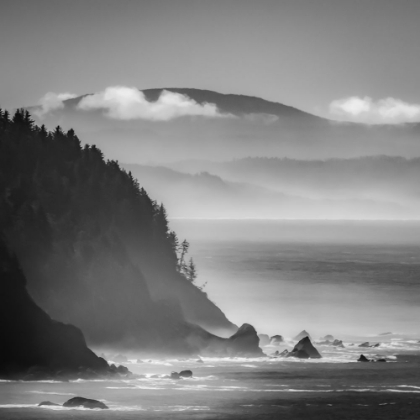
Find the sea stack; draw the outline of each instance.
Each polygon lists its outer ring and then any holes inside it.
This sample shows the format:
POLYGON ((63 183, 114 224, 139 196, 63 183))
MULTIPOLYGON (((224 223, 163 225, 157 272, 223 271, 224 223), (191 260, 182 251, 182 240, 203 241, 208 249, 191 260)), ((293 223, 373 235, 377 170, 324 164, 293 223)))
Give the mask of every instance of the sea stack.
POLYGON ((234 335, 231 336, 228 340, 227 346, 228 348, 228 352, 233 355, 250 357, 249 356, 259 357, 257 356, 263 356, 264 354, 259 346, 259 338, 255 329, 252 325, 248 324, 243 324, 234 335))
POLYGON ((287 357, 295 357, 304 359, 315 358, 322 358, 322 357, 318 351, 312 344, 309 338, 310 337, 305 337, 299 341, 295 346, 291 352, 287 354, 287 357))
POLYGON ((279 345, 279 344, 284 342, 284 338, 280 335, 275 335, 271 337, 270 342, 271 345, 279 345))

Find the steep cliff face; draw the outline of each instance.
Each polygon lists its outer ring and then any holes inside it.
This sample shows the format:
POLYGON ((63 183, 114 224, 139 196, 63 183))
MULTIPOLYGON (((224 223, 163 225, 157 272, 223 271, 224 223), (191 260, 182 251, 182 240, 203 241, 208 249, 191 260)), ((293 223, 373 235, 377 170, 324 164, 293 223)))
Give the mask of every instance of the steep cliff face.
POLYGON ((152 299, 158 302, 178 302, 178 308, 182 312, 182 316, 187 322, 196 324, 213 334, 223 337, 229 337, 237 331, 238 327, 229 321, 221 309, 208 298, 207 294, 202 291, 190 282, 186 282, 182 276, 168 274, 160 277, 154 272, 144 276, 148 285, 152 299))
POLYGON ((25 286, 25 279, 16 259, 9 252, 0 237, 0 328, 1 332, 0 357, 0 377, 20 377, 27 373, 28 369, 46 372, 56 372, 67 370, 74 372, 82 368, 99 375, 109 373, 109 367, 106 361, 95 355, 86 345, 82 332, 74 326, 55 321, 36 305, 27 292, 25 286))
POLYGON ((215 312, 220 317, 213 321, 222 328, 232 329, 232 325, 215 305, 185 277, 178 267, 178 241, 174 232, 169 230, 165 209, 152 200, 131 175, 122 170, 116 162, 105 161, 101 152, 94 146, 82 148, 74 132, 64 133, 58 128, 52 133, 34 125, 27 113, 17 112, 12 120, 5 112, 0 114, 0 231, 4 234, 17 257, 27 280, 28 291, 35 301, 54 318, 81 328, 89 344, 119 346, 159 353, 191 353, 194 349, 184 340, 193 330, 185 320, 183 302, 199 299, 207 305, 210 319, 215 312), (149 289, 151 284, 163 293, 151 296, 149 289))

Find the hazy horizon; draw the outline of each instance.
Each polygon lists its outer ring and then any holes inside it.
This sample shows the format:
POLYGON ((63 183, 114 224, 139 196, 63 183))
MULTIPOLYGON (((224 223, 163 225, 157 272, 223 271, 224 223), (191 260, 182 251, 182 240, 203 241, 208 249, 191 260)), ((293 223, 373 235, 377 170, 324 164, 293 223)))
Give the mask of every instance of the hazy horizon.
POLYGON ((133 418, 219 420, 267 419, 418 420, 420 409, 420 0, 0 0, 0 377, 0 418, 45 420, 96 417, 126 420, 133 418))
POLYGON ((319 221, 171 220, 170 225, 182 238, 187 237, 191 242, 191 254, 197 263, 200 284, 208 282, 205 289, 218 303, 232 321, 237 323, 248 322, 254 325, 258 332, 273 335, 278 334, 291 338, 304 329, 310 333, 314 339, 330 334, 342 338, 375 336, 388 331, 398 334, 415 336, 420 333, 417 320, 419 313, 415 295, 417 287, 415 271, 419 263, 417 252, 420 245, 420 222, 350 221, 319 221))

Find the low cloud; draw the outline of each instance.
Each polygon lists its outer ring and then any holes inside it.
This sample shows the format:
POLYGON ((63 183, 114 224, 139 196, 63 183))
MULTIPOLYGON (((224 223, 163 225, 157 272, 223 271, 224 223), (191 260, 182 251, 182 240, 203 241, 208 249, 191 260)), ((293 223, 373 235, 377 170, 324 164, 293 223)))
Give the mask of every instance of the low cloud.
POLYGON ((135 88, 121 86, 107 87, 104 91, 84 97, 77 106, 82 110, 103 110, 106 116, 113 119, 126 120, 142 119, 160 121, 165 121, 184 116, 198 116, 215 117, 226 116, 220 114, 215 104, 206 103, 200 104, 186 96, 178 93, 163 90, 157 101, 153 102, 149 102, 141 91, 135 88))
POLYGON ((368 123, 372 124, 385 123, 390 123, 395 124, 409 122, 415 122, 420 121, 420 104, 410 104, 398 99, 391 97, 375 101, 369 97, 362 98, 355 96, 351 97, 335 100, 330 103, 329 108, 330 113, 351 121, 368 123))
POLYGON ((57 109, 61 109, 65 107, 63 101, 73 98, 77 97, 77 95, 70 93, 61 93, 57 94, 52 92, 49 92, 43 96, 39 101, 39 107, 35 108, 34 114, 41 118, 46 114, 57 109))

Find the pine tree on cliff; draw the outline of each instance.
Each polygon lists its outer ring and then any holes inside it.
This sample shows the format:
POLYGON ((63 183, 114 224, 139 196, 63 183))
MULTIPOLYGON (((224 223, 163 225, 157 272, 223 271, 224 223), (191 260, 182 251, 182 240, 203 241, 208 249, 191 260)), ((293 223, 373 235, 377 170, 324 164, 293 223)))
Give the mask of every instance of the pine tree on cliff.
MULTIPOLYGON (((124 322, 135 331, 143 331, 151 339, 147 324, 136 325, 129 314, 136 310, 140 311, 137 322, 146 322, 153 311, 144 278, 145 274, 154 278, 178 276, 177 236, 170 231, 165 208, 152 200, 134 177, 120 168, 118 162, 105 160, 103 154, 96 146, 82 145, 72 129, 66 132, 60 127, 49 133, 44 126, 37 127, 25 110, 17 110, 12 119, 6 111, 0 111, 0 233, 5 235, 28 277, 29 286, 37 295, 37 300, 57 318, 83 325, 89 335, 103 329, 103 334, 109 334, 110 324, 124 332, 117 322, 124 322), (136 290, 136 295, 126 297, 124 290, 131 287, 136 290), (91 311, 96 311, 94 316, 90 316, 91 311)), ((169 321, 161 320, 163 324, 171 325, 169 321)))

